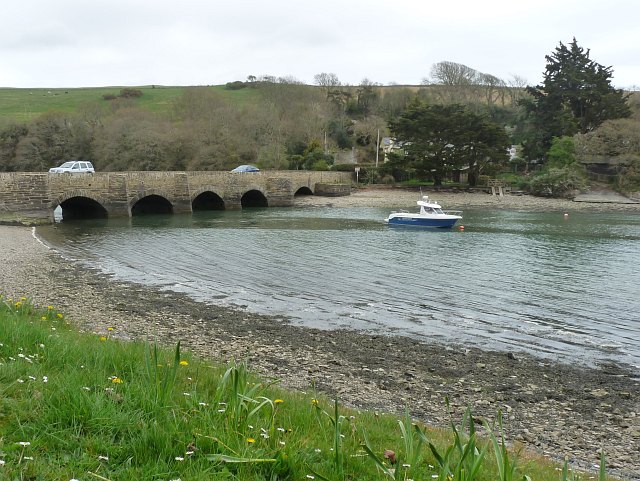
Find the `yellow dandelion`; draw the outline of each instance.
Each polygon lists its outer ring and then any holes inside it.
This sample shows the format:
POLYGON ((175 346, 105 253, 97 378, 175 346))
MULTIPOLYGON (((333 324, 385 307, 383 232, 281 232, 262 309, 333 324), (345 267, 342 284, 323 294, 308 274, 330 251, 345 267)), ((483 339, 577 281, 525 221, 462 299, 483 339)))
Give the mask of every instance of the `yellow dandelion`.
POLYGON ((63 314, 59 313, 57 313, 57 318, 62 319, 64 317, 63 314))
POLYGON ((47 317, 45 316, 41 316, 41 320, 43 321, 47 320, 47 317))
POLYGON ((184 360, 181 360, 179 364, 182 366, 187 366, 189 365, 188 361, 184 360))
POLYGON ((106 340, 108 339, 104 336, 100 336, 99 340, 102 342, 108 341, 106 340))
POLYGON ((123 380, 118 377, 113 377, 112 379, 112 383, 120 384, 123 383, 123 380))
POLYGON ((50 305, 48 305, 47 308, 49 310, 53 310, 54 308, 54 306, 50 305))
POLYGON ((275 399, 274 402, 275 405, 284 403, 284 400, 280 399, 275 399))
POLYGON ((21 297, 21 301, 25 301, 28 299, 25 297, 21 297))
POLYGON ((15 303, 15 307, 18 308, 20 308, 22 306, 22 302, 20 301, 19 301, 15 303))
POLYGON ((319 403, 320 402, 316 399, 312 399, 311 402, 312 405, 317 406, 319 403))
POLYGON ((251 437, 249 437, 248 439, 247 437, 247 442, 250 444, 255 443, 255 439, 251 437))
POLYGON ((108 327, 107 331, 108 329, 108 331, 112 331, 115 329, 112 327, 108 327))

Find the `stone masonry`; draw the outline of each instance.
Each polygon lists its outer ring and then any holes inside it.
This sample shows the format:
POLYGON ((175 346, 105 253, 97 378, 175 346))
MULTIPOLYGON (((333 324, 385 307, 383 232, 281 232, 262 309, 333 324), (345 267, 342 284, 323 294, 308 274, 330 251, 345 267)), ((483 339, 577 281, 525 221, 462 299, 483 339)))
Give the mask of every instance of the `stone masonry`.
MULTIPOLYGON (((162 197, 171 203, 174 213, 188 213, 192 211, 192 202, 198 195, 208 192, 215 194, 223 200, 226 209, 241 209, 243 195, 251 191, 259 191, 267 200, 268 206, 290 206, 297 192, 316 193, 316 184, 343 184, 350 186, 352 174, 343 172, 290 171, 264 171, 252 173, 235 173, 218 171, 206 172, 155 172, 102 172, 91 174, 60 174, 20 172, 0 173, 0 213, 16 213, 53 220, 53 210, 65 201, 74 198, 87 198, 101 205, 110 217, 131 216, 131 208, 141 199, 153 195, 162 197)), ((349 189, 345 187, 343 195, 348 195, 349 189)))

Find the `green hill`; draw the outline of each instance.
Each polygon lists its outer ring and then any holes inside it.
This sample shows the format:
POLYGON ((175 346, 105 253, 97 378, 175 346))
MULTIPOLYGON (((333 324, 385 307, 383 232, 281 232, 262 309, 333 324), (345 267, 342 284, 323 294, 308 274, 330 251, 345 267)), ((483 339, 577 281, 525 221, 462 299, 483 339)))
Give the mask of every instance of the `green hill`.
MULTIPOLYGON (((106 95, 118 95, 123 87, 115 86, 111 87, 41 89, 32 88, 0 88, 0 118, 2 122, 31 121, 46 111, 74 112, 82 105, 109 102, 102 97, 106 95)), ((142 91, 143 95, 135 100, 136 104, 154 112, 167 112, 171 107, 172 101, 180 96, 187 89, 192 87, 178 86, 142 86, 133 88, 142 91)), ((253 89, 229 90, 221 85, 217 86, 194 87, 215 91, 238 103, 242 103, 254 98, 259 94, 253 89)))

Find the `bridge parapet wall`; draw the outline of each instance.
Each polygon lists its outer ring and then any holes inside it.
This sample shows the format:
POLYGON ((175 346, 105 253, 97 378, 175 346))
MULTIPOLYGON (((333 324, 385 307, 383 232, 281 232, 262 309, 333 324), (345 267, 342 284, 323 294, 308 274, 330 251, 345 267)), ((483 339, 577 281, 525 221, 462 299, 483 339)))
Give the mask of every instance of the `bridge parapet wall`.
POLYGON ((26 173, 12 172, 10 173, 0 173, 0 211, 7 212, 18 212, 38 214, 44 213, 44 217, 48 217, 49 205, 49 194, 47 178, 48 174, 40 173, 26 173))

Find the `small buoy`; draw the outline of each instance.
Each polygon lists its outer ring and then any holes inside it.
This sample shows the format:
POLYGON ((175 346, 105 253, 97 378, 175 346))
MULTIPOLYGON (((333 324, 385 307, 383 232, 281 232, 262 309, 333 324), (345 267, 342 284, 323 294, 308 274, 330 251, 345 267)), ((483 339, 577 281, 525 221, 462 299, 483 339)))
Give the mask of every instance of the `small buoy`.
POLYGON ((459 225, 459 230, 461 231, 465 231, 463 230, 465 229, 463 225, 461 225, 460 227, 459 225))

